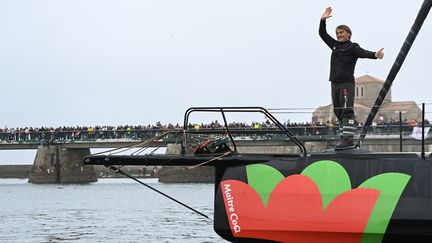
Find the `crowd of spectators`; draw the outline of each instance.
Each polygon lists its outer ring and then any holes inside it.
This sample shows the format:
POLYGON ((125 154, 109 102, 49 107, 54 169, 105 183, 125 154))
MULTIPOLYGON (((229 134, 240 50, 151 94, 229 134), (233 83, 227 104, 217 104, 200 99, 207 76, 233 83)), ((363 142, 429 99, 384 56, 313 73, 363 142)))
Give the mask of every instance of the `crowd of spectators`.
MULTIPOLYGON (((179 130, 184 128, 178 124, 174 125, 170 123, 164 125, 158 122, 154 125, 140 125, 134 126, 130 125, 112 126, 96 126, 56 127, 45 127, 35 128, 31 127, 17 128, 0 128, 0 142, 50 142, 55 141, 59 142, 72 141, 85 141, 113 139, 123 139, 142 140, 146 138, 155 136, 167 131, 179 130)), ((338 124, 329 121, 325 123, 317 122, 292 122, 288 121, 282 124, 296 136, 329 135, 334 135, 338 134, 338 124)), ((253 122, 249 124, 244 122, 233 122, 228 125, 232 130, 254 130, 267 131, 278 130, 277 126, 268 120, 261 122, 253 122)), ((378 123, 374 122, 371 127, 370 132, 374 134, 400 134, 399 121, 389 121, 378 123)), ((188 124, 188 130, 194 130, 223 129, 224 125, 216 120, 208 124, 188 124)), ((417 125, 417 122, 412 120, 404 120, 402 123, 402 133, 407 134, 411 132, 413 127, 417 125)), ((361 130, 362 124, 358 124, 358 131, 361 130)), ((429 120, 424 122, 430 127, 429 120)))
POLYGON ((133 126, 129 125, 111 126, 86 126, 66 127, 66 126, 54 128, 55 127, 45 127, 35 128, 31 127, 17 128, 0 128, 0 141, 25 141, 23 142, 32 141, 62 141, 69 140, 73 141, 78 140, 112 139, 143 139, 146 137, 151 137, 156 135, 161 132, 180 128, 179 124, 174 126, 173 124, 163 125, 159 122, 154 125, 149 125, 145 126, 141 125, 133 126))

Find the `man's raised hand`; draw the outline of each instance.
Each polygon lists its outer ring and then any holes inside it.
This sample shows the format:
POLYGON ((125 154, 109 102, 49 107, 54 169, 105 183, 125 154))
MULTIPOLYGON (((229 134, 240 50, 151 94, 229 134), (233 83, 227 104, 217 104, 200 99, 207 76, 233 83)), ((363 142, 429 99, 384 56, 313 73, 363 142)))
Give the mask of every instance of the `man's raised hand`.
POLYGON ((327 7, 322 15, 321 20, 326 20, 328 18, 332 17, 331 12, 332 14, 332 9, 331 7, 327 7))
POLYGON ((378 59, 382 59, 384 56, 384 54, 383 49, 385 48, 382 48, 375 53, 375 57, 378 59))

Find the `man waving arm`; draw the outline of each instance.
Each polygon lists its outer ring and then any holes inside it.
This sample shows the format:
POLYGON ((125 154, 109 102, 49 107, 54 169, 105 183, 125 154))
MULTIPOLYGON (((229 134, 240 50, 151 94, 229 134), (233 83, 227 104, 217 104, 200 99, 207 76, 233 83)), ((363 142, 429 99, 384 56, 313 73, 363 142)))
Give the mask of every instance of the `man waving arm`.
POLYGON ((326 27, 326 19, 327 19, 331 17, 332 9, 331 7, 327 7, 321 17, 319 30, 319 34, 322 40, 332 49, 335 45, 336 40, 330 36, 327 32, 326 27))

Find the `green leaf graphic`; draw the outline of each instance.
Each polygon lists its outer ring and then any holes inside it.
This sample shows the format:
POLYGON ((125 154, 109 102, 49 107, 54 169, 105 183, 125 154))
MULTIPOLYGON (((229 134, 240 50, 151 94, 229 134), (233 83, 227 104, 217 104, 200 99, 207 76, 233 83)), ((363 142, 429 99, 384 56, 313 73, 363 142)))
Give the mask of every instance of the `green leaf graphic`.
POLYGON ((352 189, 351 186, 350 179, 345 169, 341 165, 334 161, 328 160, 323 160, 312 164, 305 168, 301 174, 307 176, 315 182, 318 187, 322 197, 323 205, 323 211, 327 207, 334 198, 344 192, 352 189))
POLYGON ((380 194, 376 204, 372 212, 367 225, 361 243, 370 243, 381 242, 391 217, 402 193, 410 178, 410 176, 402 173, 384 173, 370 178, 361 184, 358 188, 372 188, 380 191, 380 194))
MULTIPOLYGON (((399 200, 411 176, 406 174, 389 172, 374 176, 363 182, 358 188, 370 188, 380 191, 380 194, 366 226, 361 243, 378 243, 382 241, 389 222, 399 200)), ((323 203, 323 209, 324 211, 334 198, 343 193, 352 189, 349 176, 344 167, 335 161, 327 160, 322 160, 314 163, 305 168, 301 174, 312 179, 317 186, 321 194, 323 203)), ((246 165, 248 184, 257 191, 266 207, 271 193, 276 186, 284 177, 280 172, 273 167, 261 164, 246 165)))
POLYGON ((246 168, 248 183, 259 195, 263 201, 264 205, 267 206, 268 200, 272 191, 279 182, 284 179, 284 176, 277 170, 273 167, 261 164, 254 164, 250 165, 247 165, 246 168))

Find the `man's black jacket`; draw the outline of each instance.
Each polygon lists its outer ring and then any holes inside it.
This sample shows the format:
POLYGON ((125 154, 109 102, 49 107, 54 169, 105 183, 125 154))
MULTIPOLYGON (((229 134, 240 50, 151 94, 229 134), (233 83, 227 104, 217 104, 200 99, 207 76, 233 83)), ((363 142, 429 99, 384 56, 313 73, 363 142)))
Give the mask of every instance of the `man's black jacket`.
POLYGON ((322 39, 332 50, 331 60, 330 75, 329 80, 333 82, 354 82, 354 71, 356 63, 358 58, 365 58, 376 59, 375 52, 368 51, 363 49, 356 43, 352 43, 351 41, 341 42, 333 38, 327 33, 325 20, 320 20, 319 34, 322 39))

